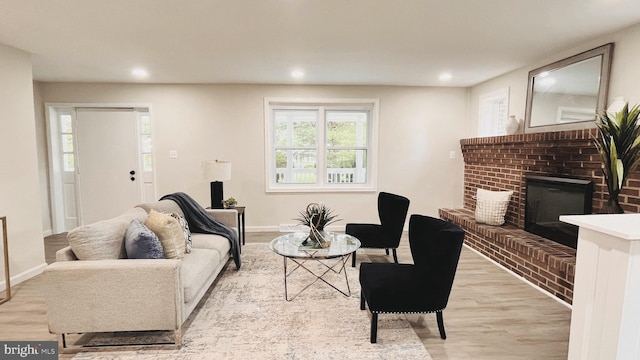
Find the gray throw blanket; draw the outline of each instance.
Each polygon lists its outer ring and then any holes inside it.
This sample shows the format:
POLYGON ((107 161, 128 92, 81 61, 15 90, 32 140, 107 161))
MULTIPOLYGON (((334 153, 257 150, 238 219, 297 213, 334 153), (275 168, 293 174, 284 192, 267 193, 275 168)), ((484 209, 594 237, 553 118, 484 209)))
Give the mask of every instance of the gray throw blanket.
POLYGON ((197 233, 214 234, 223 236, 230 240, 231 247, 231 252, 237 269, 241 268, 240 249, 240 244, 236 233, 230 228, 221 223, 209 215, 204 208, 188 195, 180 192, 163 196, 160 200, 171 200, 176 202, 181 209, 189 226, 190 231, 197 233))

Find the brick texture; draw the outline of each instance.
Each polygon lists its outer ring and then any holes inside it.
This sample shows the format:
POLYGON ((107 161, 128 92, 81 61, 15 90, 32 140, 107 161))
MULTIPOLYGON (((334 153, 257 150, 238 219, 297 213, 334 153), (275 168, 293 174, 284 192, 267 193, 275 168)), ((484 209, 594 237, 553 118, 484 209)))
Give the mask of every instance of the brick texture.
MULTIPOLYGON (((475 209, 474 197, 477 188, 492 190, 512 190, 514 194, 505 218, 507 223, 524 229, 525 205, 525 176, 531 175, 569 177, 594 181, 593 213, 603 212, 609 197, 601 168, 601 161, 592 139, 597 134, 597 129, 581 130, 545 133, 523 134, 493 137, 462 139, 461 146, 465 164, 464 175, 464 209, 475 209)), ((640 213, 640 171, 635 170, 627 180, 619 197, 621 205, 626 212, 640 213)))
MULTIPOLYGON (((593 213, 604 212, 608 198, 608 194, 601 168, 601 160, 592 140, 597 133, 596 129, 570 131, 513 135, 493 137, 462 139, 461 146, 465 164, 464 173, 464 209, 440 209, 440 217, 458 224, 467 232, 465 241, 468 245, 543 289, 568 303, 572 303, 575 266, 575 250, 536 235, 524 232, 525 208, 525 176, 530 175, 568 177, 594 181, 593 213), (506 225, 498 227, 476 224, 474 220, 475 196, 477 188, 492 190, 512 190, 514 193, 505 217, 506 225)), ((626 212, 640 213, 640 171, 635 171, 629 176, 619 197, 621 205, 626 212)))
POLYGON ((575 272, 576 250, 517 228, 512 225, 492 226, 475 223, 474 210, 464 209, 439 209, 440 218, 457 224, 466 231, 465 243, 472 248, 510 270, 514 273, 567 303, 572 303, 574 278, 575 272))

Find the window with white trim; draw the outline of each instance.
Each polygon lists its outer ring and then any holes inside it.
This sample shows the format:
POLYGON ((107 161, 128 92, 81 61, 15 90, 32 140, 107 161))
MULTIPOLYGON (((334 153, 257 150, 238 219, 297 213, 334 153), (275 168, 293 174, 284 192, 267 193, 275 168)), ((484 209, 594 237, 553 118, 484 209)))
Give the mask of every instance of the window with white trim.
POLYGON ((377 121, 378 99, 280 99, 266 98, 265 102, 266 186, 266 191, 375 191, 377 144, 377 121))
POLYGON ((505 88, 486 94, 479 96, 479 128, 478 135, 482 137, 493 136, 506 135, 506 131, 505 127, 508 116, 509 88, 505 88))

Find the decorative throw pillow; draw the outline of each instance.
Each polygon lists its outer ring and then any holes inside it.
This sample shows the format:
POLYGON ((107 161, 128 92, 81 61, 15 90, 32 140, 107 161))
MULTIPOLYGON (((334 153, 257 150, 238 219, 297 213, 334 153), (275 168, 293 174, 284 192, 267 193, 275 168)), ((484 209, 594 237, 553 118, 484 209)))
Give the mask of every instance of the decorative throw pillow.
POLYGON ((493 191, 477 188, 477 197, 475 213, 475 218, 476 222, 491 225, 500 225, 504 224, 505 220, 504 218, 509 204, 510 198, 514 191, 493 191))
POLYGON ((185 243, 185 253, 190 253, 192 248, 192 239, 191 234, 188 223, 187 222, 185 218, 181 215, 177 213, 174 212, 170 214, 170 215, 177 220, 181 226, 183 230, 186 242, 185 243))
POLYGON ((125 247, 128 258, 133 259, 164 259, 164 253, 162 245, 156 234, 139 221, 137 220, 132 220, 127 230, 125 237, 125 247))
POLYGON ((135 219, 144 222, 147 217, 147 213, 143 209, 137 208, 131 208, 121 215, 113 218, 77 227, 67 233, 67 239, 76 257, 80 260, 97 260, 126 258, 126 253, 124 244, 124 240, 126 232, 131 220, 135 219))
POLYGON ((183 230, 177 220, 169 215, 158 212, 152 209, 149 214, 145 225, 158 236, 164 250, 165 258, 170 259, 180 259, 184 257, 185 249, 185 240, 183 230))

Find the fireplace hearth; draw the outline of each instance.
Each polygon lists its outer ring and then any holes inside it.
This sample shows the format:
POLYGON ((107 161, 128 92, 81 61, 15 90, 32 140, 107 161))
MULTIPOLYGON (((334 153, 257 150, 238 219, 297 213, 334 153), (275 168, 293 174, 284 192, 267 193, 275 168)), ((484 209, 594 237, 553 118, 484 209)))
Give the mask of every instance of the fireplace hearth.
MULTIPOLYGON (((593 139, 597 132, 596 128, 547 133, 535 133, 464 139, 460 141, 464 163, 464 189, 462 209, 439 209, 440 217, 462 226, 467 233, 465 244, 542 289, 569 303, 572 301, 576 249, 524 230, 526 205, 526 176, 553 176, 591 180, 593 184, 592 212, 598 213, 604 210, 608 199, 607 190, 601 169, 602 165, 600 157, 593 143, 593 139), (474 217, 475 197, 478 188, 490 190, 512 190, 513 194, 505 216, 506 224, 500 227, 477 224, 474 217)), ((633 171, 619 197, 623 209, 627 212, 640 213, 640 171, 633 171)))

